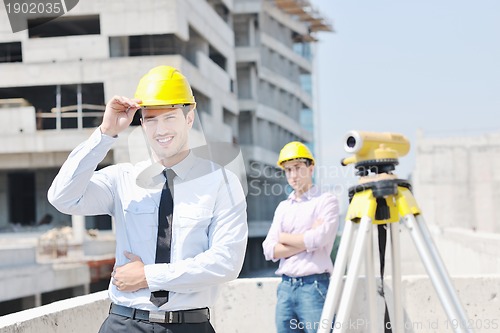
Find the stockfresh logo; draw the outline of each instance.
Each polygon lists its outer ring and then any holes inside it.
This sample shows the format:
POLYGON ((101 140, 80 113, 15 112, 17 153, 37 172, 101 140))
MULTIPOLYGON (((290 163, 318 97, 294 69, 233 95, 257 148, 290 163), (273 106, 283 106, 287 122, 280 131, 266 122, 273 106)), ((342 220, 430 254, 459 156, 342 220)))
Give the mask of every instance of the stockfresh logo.
POLYGON ((75 7, 78 4, 79 0, 9 0, 3 0, 13 33, 36 27, 53 20, 65 14, 75 7))

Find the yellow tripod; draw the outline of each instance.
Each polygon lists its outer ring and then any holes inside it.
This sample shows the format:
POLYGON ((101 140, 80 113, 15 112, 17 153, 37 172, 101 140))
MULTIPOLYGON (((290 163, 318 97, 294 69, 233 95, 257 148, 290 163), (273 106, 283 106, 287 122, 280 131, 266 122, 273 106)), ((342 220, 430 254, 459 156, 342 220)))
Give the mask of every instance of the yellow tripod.
POLYGON ((450 322, 462 323, 455 328, 455 332, 472 332, 467 326, 468 320, 440 256, 433 242, 416 201, 411 192, 411 185, 405 180, 399 179, 391 173, 397 163, 396 149, 392 149, 388 154, 388 146, 394 141, 401 145, 401 137, 394 138, 380 137, 374 133, 348 132, 346 151, 351 152, 362 152, 362 147, 375 141, 385 143, 375 145, 377 148, 371 158, 364 160, 358 156, 344 160, 344 164, 357 162, 358 175, 362 175, 358 185, 349 190, 350 203, 347 212, 346 223, 337 255, 319 326, 318 333, 330 333, 333 326, 335 332, 345 332, 349 327, 348 323, 361 262, 365 259, 369 313, 368 332, 372 333, 384 331, 383 326, 376 321, 376 285, 374 271, 374 263, 372 227, 386 223, 390 234, 392 266, 393 308, 390 326, 395 333, 405 332, 401 294, 400 243, 399 236, 401 222, 406 226, 450 322), (357 229, 357 234, 343 288, 343 278, 347 265, 348 253, 357 229), (373 172, 376 176, 368 176, 368 172, 373 172))

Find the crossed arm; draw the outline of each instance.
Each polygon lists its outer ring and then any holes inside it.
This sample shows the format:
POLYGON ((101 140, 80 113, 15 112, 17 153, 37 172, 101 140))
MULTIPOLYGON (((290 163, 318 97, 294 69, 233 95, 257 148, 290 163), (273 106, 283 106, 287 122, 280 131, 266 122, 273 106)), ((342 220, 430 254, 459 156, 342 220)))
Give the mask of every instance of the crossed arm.
POLYGON ((287 258, 306 250, 305 249, 305 245, 303 240, 304 236, 303 234, 298 234, 280 233, 279 242, 275 244, 274 251, 274 258, 276 259, 287 258))
MULTIPOLYGON (((278 240, 274 248, 274 258, 276 259, 287 258, 297 254, 306 250, 306 247, 304 241, 304 233, 299 234, 295 234, 280 232, 278 240)), ((323 219, 318 219, 313 225, 311 229, 315 229, 323 223, 323 219)))

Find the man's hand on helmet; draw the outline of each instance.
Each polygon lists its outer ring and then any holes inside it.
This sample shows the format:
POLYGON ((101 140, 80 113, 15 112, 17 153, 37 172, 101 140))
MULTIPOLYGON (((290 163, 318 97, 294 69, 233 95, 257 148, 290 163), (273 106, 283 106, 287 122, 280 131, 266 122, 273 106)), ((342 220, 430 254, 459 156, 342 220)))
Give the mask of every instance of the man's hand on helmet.
POLYGON ((135 114, 141 107, 138 103, 142 102, 138 99, 132 99, 121 96, 115 96, 107 103, 102 123, 100 127, 102 133, 113 137, 117 135, 128 127, 132 121, 135 114))

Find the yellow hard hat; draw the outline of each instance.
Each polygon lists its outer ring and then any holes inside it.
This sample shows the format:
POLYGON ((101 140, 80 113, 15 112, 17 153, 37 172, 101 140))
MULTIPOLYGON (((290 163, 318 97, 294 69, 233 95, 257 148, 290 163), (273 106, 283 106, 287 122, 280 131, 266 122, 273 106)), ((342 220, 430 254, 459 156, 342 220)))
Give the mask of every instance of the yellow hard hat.
POLYGON ((141 79, 137 87, 135 94, 135 98, 142 100, 141 106, 146 107, 171 105, 182 104, 195 104, 195 100, 190 86, 187 80, 177 69, 170 66, 159 66, 152 69, 145 75, 141 79))
POLYGON ((300 159, 309 159, 314 166, 315 161, 312 154, 306 145, 298 141, 294 141, 287 144, 281 149, 278 160, 277 165, 283 169, 283 163, 291 160, 300 159))

